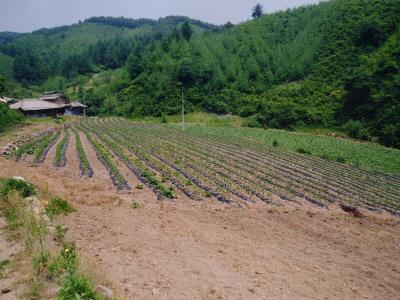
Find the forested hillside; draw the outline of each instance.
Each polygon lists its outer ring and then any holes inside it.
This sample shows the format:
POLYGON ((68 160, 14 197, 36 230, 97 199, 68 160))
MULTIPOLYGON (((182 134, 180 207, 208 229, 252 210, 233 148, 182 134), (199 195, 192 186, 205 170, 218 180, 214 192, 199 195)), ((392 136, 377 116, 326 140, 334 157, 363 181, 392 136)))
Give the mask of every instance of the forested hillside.
POLYGON ((79 74, 84 74, 99 71, 94 65, 101 65, 107 68, 114 68, 123 66, 134 45, 139 45, 143 47, 162 38, 170 32, 188 22, 196 32, 200 32, 217 27, 216 26, 184 17, 169 17, 160 19, 156 21, 145 19, 134 20, 125 18, 93 17, 74 25, 57 27, 49 29, 41 29, 28 34, 16 34, 5 32, 0 34, 0 74, 25 84, 39 84, 52 76, 61 75, 70 79, 79 74), (7 65, 8 61, 13 61, 13 72, 11 78, 9 70, 5 73, 3 65, 7 65))
POLYGON ((266 15, 235 26, 228 24, 219 27, 179 17, 166 18, 158 21, 105 18, 93 18, 76 25, 13 38, 0 48, 5 55, 0 55, 1 73, 9 74, 28 87, 33 83, 40 86, 29 89, 35 92, 50 88, 63 89, 73 97, 84 98, 90 106, 89 114, 133 116, 172 114, 180 112, 180 94, 184 92, 188 111, 201 110, 223 114, 230 113, 248 117, 248 126, 254 126, 295 129, 301 127, 340 127, 356 138, 377 140, 385 145, 400 147, 400 28, 400 0, 333 0, 319 4, 266 15))

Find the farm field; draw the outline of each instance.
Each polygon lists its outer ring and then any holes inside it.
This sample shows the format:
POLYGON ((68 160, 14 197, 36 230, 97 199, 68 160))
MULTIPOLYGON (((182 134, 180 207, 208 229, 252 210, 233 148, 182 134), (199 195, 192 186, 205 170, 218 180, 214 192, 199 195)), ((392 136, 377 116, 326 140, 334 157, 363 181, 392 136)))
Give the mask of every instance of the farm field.
MULTIPOLYGON (((80 250, 95 260, 97 268, 114 283, 118 296, 123 299, 303 299, 331 297, 343 299, 394 299, 400 294, 399 236, 400 178, 396 170, 396 157, 392 161, 392 172, 384 172, 381 167, 369 169, 314 156, 271 144, 277 137, 260 138, 253 130, 221 128, 189 125, 184 132, 178 125, 139 123, 117 118, 89 118, 66 123, 32 139, 7 158, 0 158, 0 176, 23 176, 43 189, 53 191, 67 199, 77 207, 78 211, 62 219, 80 250)), ((372 150, 366 150, 367 160, 373 162, 372 150)), ((290 140, 278 138, 280 144, 290 140)))

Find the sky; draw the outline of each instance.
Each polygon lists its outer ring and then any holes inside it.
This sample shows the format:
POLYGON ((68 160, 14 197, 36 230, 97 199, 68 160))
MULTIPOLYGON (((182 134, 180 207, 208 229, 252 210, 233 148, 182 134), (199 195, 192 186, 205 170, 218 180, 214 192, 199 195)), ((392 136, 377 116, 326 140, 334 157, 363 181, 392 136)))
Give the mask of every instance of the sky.
POLYGON ((229 21, 233 23, 238 23, 250 19, 251 10, 257 3, 261 3, 264 7, 264 11, 268 13, 302 5, 318 3, 319 0, 201 0, 0 0, 0 31, 28 32, 45 27, 53 27, 63 25, 69 25, 93 16, 112 16, 117 17, 122 16, 132 18, 150 18, 154 19, 171 15, 181 15, 216 24, 223 24, 229 21))

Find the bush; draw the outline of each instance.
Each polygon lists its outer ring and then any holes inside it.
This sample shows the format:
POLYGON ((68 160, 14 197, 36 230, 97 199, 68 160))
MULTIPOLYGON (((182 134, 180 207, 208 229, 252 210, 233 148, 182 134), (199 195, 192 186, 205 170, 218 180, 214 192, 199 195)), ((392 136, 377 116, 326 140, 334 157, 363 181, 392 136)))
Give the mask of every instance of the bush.
POLYGON ((278 147, 279 145, 278 141, 276 139, 272 141, 274 142, 272 143, 273 147, 278 147))
POLYGON ((7 179, 1 179, 0 182, 0 198, 5 199, 9 193, 13 191, 17 191, 23 198, 32 196, 36 194, 36 192, 33 186, 25 181, 21 179, 18 179, 11 178, 7 179))
POLYGON ((349 120, 343 127, 344 131, 349 135, 347 136, 358 139, 367 139, 368 137, 366 132, 368 132, 364 128, 361 122, 357 121, 349 120))
POLYGON ((250 116, 252 117, 248 117, 243 123, 243 126, 253 128, 261 128, 262 126, 262 124, 258 121, 257 116, 250 116))
POLYGON ((75 274, 70 274, 66 276, 63 280, 61 285, 61 289, 58 295, 58 299, 63 300, 73 300, 77 299, 82 300, 95 300, 100 298, 95 292, 93 284, 85 277, 74 273, 75 274))
POLYGON ((336 159, 337 162, 342 163, 346 163, 346 159, 344 157, 338 156, 336 159))
POLYGON ((45 207, 46 212, 50 219, 52 219, 57 216, 61 214, 67 215, 68 214, 75 211, 75 209, 71 207, 69 203, 65 200, 61 198, 57 197, 54 197, 49 204, 45 207))
POLYGON ((311 151, 307 150, 303 148, 298 148, 296 151, 301 154, 305 154, 310 155, 312 154, 311 151))
POLYGON ((0 103, 0 133, 5 131, 7 129, 15 125, 23 123, 25 119, 23 115, 19 112, 11 109, 5 104, 4 103, 0 103))

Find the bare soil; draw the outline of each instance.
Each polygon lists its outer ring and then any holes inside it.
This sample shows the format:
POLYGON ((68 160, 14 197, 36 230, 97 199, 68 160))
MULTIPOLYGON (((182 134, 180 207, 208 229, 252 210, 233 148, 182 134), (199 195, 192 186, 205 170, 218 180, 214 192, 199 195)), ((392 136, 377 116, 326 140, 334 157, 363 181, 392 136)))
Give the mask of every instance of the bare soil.
MULTIPOLYGON (((82 134, 81 139, 94 173, 93 178, 79 177, 79 164, 75 149, 75 137, 71 136, 67 154, 67 164, 65 168, 55 168, 53 164, 45 163, 33 169, 26 161, 17 162, 0 158, 0 176, 22 176, 40 187, 69 200, 77 208, 76 212, 60 220, 69 227, 70 238, 75 241, 81 252, 95 260, 97 271, 105 274, 119 297, 123 299, 195 299, 400 299, 400 219, 387 215, 380 215, 364 212, 363 218, 357 218, 337 208, 327 210, 305 205, 288 205, 280 207, 266 205, 242 208, 222 204, 211 200, 196 202, 179 195, 176 201, 158 201, 152 191, 145 187, 141 190, 134 188, 140 181, 131 173, 127 178, 133 191, 116 192, 106 170, 85 138, 82 134), (139 208, 132 208, 132 202, 138 202, 139 208)), ((120 163, 122 173, 128 175, 129 170, 120 163)))

